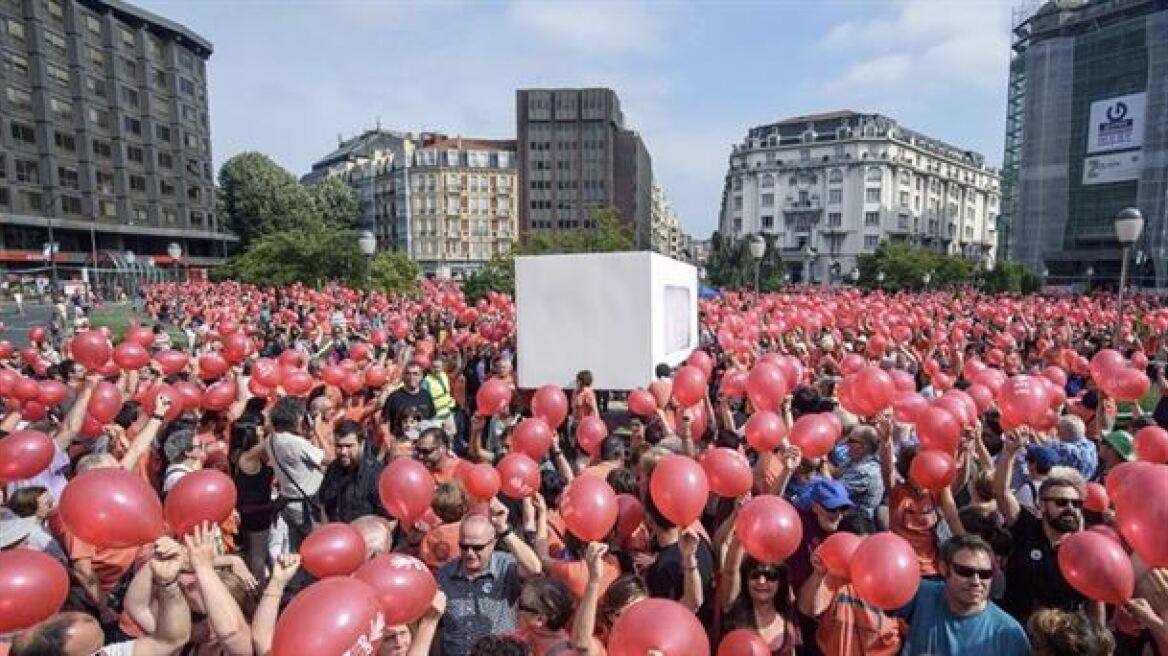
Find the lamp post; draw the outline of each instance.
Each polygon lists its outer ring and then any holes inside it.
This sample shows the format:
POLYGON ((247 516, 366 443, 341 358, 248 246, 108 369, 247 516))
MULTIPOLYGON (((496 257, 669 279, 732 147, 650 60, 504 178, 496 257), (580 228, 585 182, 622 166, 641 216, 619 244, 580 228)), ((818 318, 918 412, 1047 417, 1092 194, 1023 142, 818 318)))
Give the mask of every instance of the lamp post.
POLYGON ((854 285, 858 284, 859 279, 860 275, 858 268, 853 268, 850 272, 848 276, 852 284, 854 285))
POLYGON ((56 263, 56 256, 59 252, 60 244, 52 240, 50 235, 50 241, 43 244, 42 253, 45 259, 48 260, 50 266, 51 286, 51 294, 56 294, 58 286, 58 275, 56 263))
MULTIPOLYGON (((167 248, 167 253, 170 258, 175 261, 176 272, 184 251, 179 243, 175 242, 171 242, 167 248)), ((189 269, 188 267, 186 279, 186 282, 189 283, 189 269)))
POLYGON ((767 246, 765 239, 760 234, 755 234, 750 238, 749 247, 750 253, 756 264, 755 273, 755 294, 759 293, 761 261, 765 254, 767 246))
POLYGON ((883 283, 885 280, 885 274, 883 271, 879 271, 876 275, 876 280, 878 288, 882 288, 883 283))
POLYGON ((130 277, 128 281, 130 287, 129 291, 132 296, 136 295, 137 288, 136 279, 136 273, 134 269, 134 266, 136 262, 136 254, 131 250, 127 250, 124 254, 124 259, 127 265, 130 267, 129 272, 130 277))
POLYGON ((1139 238, 1144 226, 1144 218, 1137 208, 1126 208, 1117 215, 1114 224, 1117 239, 1121 246, 1121 270, 1117 306, 1117 313, 1113 336, 1113 343, 1117 345, 1123 321, 1123 311, 1128 272, 1128 256, 1131 248, 1139 238))
POLYGON ((1086 290, 1089 295, 1092 285, 1092 279, 1095 272, 1094 267, 1089 265, 1085 271, 1087 286, 1086 290))
POLYGON ((922 282, 925 289, 927 289, 932 279, 931 272, 925 272, 922 277, 922 282))

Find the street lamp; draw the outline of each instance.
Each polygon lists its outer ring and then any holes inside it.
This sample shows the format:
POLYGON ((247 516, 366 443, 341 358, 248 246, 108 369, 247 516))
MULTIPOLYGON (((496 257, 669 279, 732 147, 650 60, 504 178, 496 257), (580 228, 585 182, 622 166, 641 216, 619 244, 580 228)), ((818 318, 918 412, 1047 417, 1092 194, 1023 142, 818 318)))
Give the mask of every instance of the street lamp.
POLYGON ((1087 293, 1090 293, 1092 284, 1092 279, 1095 273, 1094 267, 1089 265, 1085 271, 1087 282, 1087 293))
POLYGON ((860 277, 860 273, 858 268, 853 268, 850 272, 848 276, 850 280, 853 285, 858 283, 860 277))
POLYGON ((361 253, 368 258, 372 258, 376 251, 377 244, 375 234, 370 230, 363 230, 359 233, 358 240, 358 245, 361 253))
POLYGON ((876 275, 876 281, 878 287, 882 287, 882 285, 885 280, 885 274, 883 271, 879 271, 876 275))
MULTIPOLYGON (((171 242, 167 248, 167 253, 170 258, 175 261, 176 272, 181 258, 182 258, 183 252, 181 245, 176 242, 171 242)), ((189 270, 188 268, 187 282, 189 283, 189 270)))
POLYGON ((45 260, 48 260, 50 266, 51 284, 52 293, 56 295, 58 284, 58 274, 56 262, 56 256, 59 252, 60 244, 50 239, 50 241, 43 244, 42 252, 45 260))
POLYGON ((755 234, 750 238, 749 247, 750 253, 756 264, 755 279, 755 293, 759 293, 761 261, 765 254, 767 246, 765 239, 760 234, 755 234))
POLYGON ((1139 238, 1144 226, 1144 218, 1137 208, 1126 208, 1117 215, 1114 224, 1117 239, 1121 246, 1121 272, 1119 286, 1117 313, 1113 337, 1113 343, 1118 343, 1120 331, 1123 319, 1123 310, 1128 272, 1128 255, 1131 248, 1139 238))
POLYGON ((931 281, 931 272, 927 272, 923 274, 922 279, 923 286, 926 288, 928 287, 931 281))
POLYGON ((136 254, 131 250, 127 250, 124 254, 124 259, 129 268, 129 275, 130 277, 128 281, 130 287, 129 292, 132 296, 136 294, 137 288, 136 273, 134 269, 134 266, 136 262, 136 254))

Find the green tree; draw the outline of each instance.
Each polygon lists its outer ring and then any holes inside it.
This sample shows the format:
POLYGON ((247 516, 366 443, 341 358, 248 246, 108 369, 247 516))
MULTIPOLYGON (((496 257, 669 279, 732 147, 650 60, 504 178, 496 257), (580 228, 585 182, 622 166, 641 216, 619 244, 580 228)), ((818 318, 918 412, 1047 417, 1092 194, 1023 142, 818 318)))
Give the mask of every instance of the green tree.
POLYGON ((314 221, 310 195, 292 174, 261 153, 247 152, 231 158, 221 167, 218 177, 217 210, 228 228, 241 238, 240 247, 246 250, 253 241, 265 235, 284 230, 301 229, 314 221))
POLYGON ((973 264, 965 259, 907 245, 882 242, 873 253, 861 255, 858 259, 859 278, 858 285, 869 288, 880 287, 891 291, 917 290, 925 287, 924 278, 927 273, 930 277, 929 287, 940 287, 970 282, 973 274, 973 264), (884 274, 884 281, 878 284, 876 276, 880 273, 884 274))
POLYGON ((494 257, 481 269, 470 275, 463 283, 462 288, 469 301, 476 302, 481 298, 486 297, 488 292, 492 291, 499 293, 514 294, 514 279, 515 273, 513 255, 500 255, 494 257))
POLYGON ((308 187, 308 191, 314 216, 327 224, 344 229, 357 229, 360 218, 360 210, 358 198, 356 192, 339 177, 331 176, 308 187))
POLYGON ((613 208, 596 209, 592 228, 533 232, 529 235, 512 250, 517 255, 530 255, 599 252, 618 252, 635 250, 635 243, 631 227, 623 222, 618 211, 613 208))
POLYGON ((294 230, 283 230, 258 237, 244 253, 233 258, 218 273, 220 277, 228 277, 255 284, 283 286, 298 282, 318 288, 330 280, 339 279, 353 286, 364 286, 368 279, 368 264, 358 247, 355 233, 316 223, 294 230))
MULTIPOLYGON (((750 251, 750 238, 734 239, 726 238, 716 231, 711 238, 711 254, 706 266, 708 282, 713 286, 731 289, 753 289, 756 275, 756 263, 750 251)), ((757 264, 760 291, 776 291, 785 284, 784 278, 785 270, 781 255, 781 247, 772 235, 763 234, 767 246, 763 259, 757 264)))
POLYGON ((408 257, 405 253, 395 251, 379 253, 369 264, 369 283, 372 288, 378 291, 393 293, 400 293, 411 292, 417 289, 421 270, 417 263, 408 257))
POLYGON ((1042 286, 1042 278, 1021 264, 1012 262, 1002 262, 990 271, 984 273, 982 277, 984 290, 991 293, 1034 293, 1040 290, 1042 286))

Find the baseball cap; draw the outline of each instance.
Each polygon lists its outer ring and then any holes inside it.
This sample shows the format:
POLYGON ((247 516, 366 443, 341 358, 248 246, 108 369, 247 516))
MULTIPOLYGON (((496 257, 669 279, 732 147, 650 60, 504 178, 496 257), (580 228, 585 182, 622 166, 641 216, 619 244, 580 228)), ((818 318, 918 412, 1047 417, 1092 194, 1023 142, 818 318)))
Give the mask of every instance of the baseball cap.
POLYGON ((1058 464, 1059 459, 1057 451, 1048 446, 1029 446, 1026 452, 1026 461, 1032 462, 1040 468, 1040 470, 1047 469, 1058 464))
POLYGON ((1133 460, 1133 439, 1130 433, 1122 430, 1118 430, 1110 433, 1103 437, 1102 441, 1109 446, 1122 458, 1127 461, 1133 460))
POLYGON ((29 517, 23 518, 10 515, 0 519, 0 549, 6 549, 15 545, 27 538, 34 532, 38 524, 36 517, 29 517))
POLYGON ((819 478, 810 483, 809 499, 813 502, 819 504, 828 510, 832 511, 851 507, 853 504, 844 485, 836 480, 819 478))

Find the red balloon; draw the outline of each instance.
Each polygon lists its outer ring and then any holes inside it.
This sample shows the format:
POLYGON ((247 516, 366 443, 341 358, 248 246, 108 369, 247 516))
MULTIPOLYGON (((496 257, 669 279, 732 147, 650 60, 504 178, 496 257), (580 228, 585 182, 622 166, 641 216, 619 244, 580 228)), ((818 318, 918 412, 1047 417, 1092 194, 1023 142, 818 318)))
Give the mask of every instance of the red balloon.
POLYGON ((1112 349, 1103 349, 1098 352, 1091 358, 1089 368, 1092 377, 1100 384, 1106 378, 1109 371, 1125 367, 1127 363, 1123 355, 1117 351, 1112 349))
POLYGON ((588 541, 600 541, 605 539, 615 526, 619 509, 615 494, 607 482, 595 476, 577 476, 565 489, 561 496, 560 505, 561 515, 568 530, 581 539, 588 541))
POLYGON ((525 454, 535 461, 542 461, 550 449, 554 436, 553 430, 544 420, 537 417, 533 417, 521 421, 516 427, 512 437, 513 451, 525 454))
POLYGON ((203 380, 208 381, 220 378, 230 368, 230 364, 223 356, 216 352, 211 352, 199 357, 198 362, 200 376, 203 380))
POLYGON ((914 391, 902 391, 897 393, 893 400, 894 418, 898 421, 908 423, 915 423, 920 412, 929 407, 928 401, 920 394, 914 391))
POLYGON ((956 462, 949 452, 927 449, 915 455, 910 466, 909 479, 921 489, 933 491, 941 490, 951 484, 956 474, 956 462))
POLYGON ((1132 368, 1112 369, 1101 384, 1117 401, 1137 402, 1149 391, 1151 383, 1145 372, 1132 368))
POLYGON ((783 439, 787 434, 787 427, 784 421, 777 413, 769 411, 758 411, 749 418, 744 427, 746 439, 751 446, 758 451, 772 451, 782 444, 783 439))
POLYGON ((568 412, 568 401, 566 396, 560 388, 552 385, 544 385, 537 390, 532 399, 532 416, 541 419, 552 429, 556 429, 564 422, 568 412))
POLYGON ((676 601, 658 598, 651 598, 636 602, 621 613, 611 629, 607 649, 608 656, 643 656, 652 649, 664 656, 710 656, 709 637, 701 623, 693 613, 676 601))
POLYGON ((140 344, 134 341, 126 340, 117 346, 113 352, 113 360, 120 368, 128 370, 136 370, 146 366, 150 361, 150 356, 146 349, 140 344))
POLYGON ((178 536, 190 534, 198 526, 206 522, 219 524, 227 520, 234 510, 237 499, 236 487, 231 477, 216 469, 203 469, 182 476, 167 495, 163 509, 166 521, 173 533, 178 536))
POLYGON ((694 350, 687 359, 687 364, 696 367, 702 371, 707 382, 713 371, 714 364, 714 360, 707 352, 700 350, 694 350))
POLYGON ((429 608, 437 589, 437 584, 428 567, 416 558, 401 553, 389 553, 378 556, 362 566, 354 573, 353 577, 367 584, 375 591, 385 617, 387 627, 411 623, 421 618, 429 608))
POLYGON ((970 385, 965 391, 973 400, 976 406, 978 414, 986 413, 991 407, 993 403, 993 392, 988 388, 983 385, 974 383, 970 385))
POLYGON ((498 494, 501 483, 499 473, 491 465, 484 463, 478 463, 469 467, 463 479, 464 484, 469 494, 474 498, 480 500, 488 500, 493 498, 498 494))
POLYGON ((301 367, 304 363, 304 359, 303 355, 300 351, 293 349, 287 349, 276 358, 279 365, 293 367, 301 367))
POLYGON ((103 424, 111 423, 120 411, 123 403, 121 392, 111 383, 102 380, 95 388, 91 394, 87 409, 87 413, 103 424))
POLYGON ((657 405, 653 395, 646 390, 640 389, 636 389, 629 393, 627 401, 628 408, 631 413, 643 417, 653 416, 657 409, 657 405))
POLYGON ((70 584, 69 575, 64 568, 55 558, 39 550, 18 548, 0 553, 0 634, 14 633, 28 628, 55 615, 61 608, 68 595, 70 584))
POLYGON ((717 651, 717 656, 771 656, 771 650, 756 631, 745 628, 732 631, 722 638, 717 651))
POLYGON ((617 538, 622 543, 627 542, 633 534, 642 524, 644 520, 644 509, 640 500, 631 494, 622 494, 617 496, 618 514, 616 529, 617 538))
POLYGON ((251 370, 251 378, 257 381, 266 387, 275 387, 280 384, 280 365, 275 361, 270 358, 259 358, 252 363, 251 370))
POLYGON ((818 554, 828 572, 832 575, 844 579, 848 578, 853 557, 863 538, 856 534, 844 531, 837 531, 826 538, 817 549, 818 554))
POLYGON ((1131 464, 1144 465, 1134 470, 1111 495, 1115 505, 1118 525, 1121 533, 1137 554, 1151 567, 1168 567, 1168 540, 1164 540, 1164 527, 1168 525, 1168 466, 1137 462, 1131 464))
POLYGON ((0 340, 0 360, 7 359, 11 357, 14 352, 14 348, 10 341, 4 340, 0 340))
POLYGON ((186 368, 189 363, 189 357, 185 352, 174 350, 168 350, 157 353, 154 357, 155 361, 158 363, 163 375, 168 376, 179 372, 186 368))
POLYGON ((314 583, 296 595, 277 621, 272 641, 271 656, 299 656, 303 654, 374 654, 379 650, 386 621, 377 593, 367 584, 353 577, 332 577, 314 583))
POLYGON ((231 320, 220 322, 217 327, 217 333, 222 337, 226 337, 234 333, 238 332, 240 328, 239 324, 231 320))
POLYGON ((20 377, 17 381, 12 391, 12 396, 17 399, 23 401, 33 401, 40 397, 40 387, 36 380, 28 377, 20 377))
POLYGON ((362 342, 357 342, 352 345, 350 349, 350 357, 355 361, 360 362, 371 359, 372 354, 370 347, 366 344, 362 342))
POLYGON ((1041 375, 1058 387, 1065 388, 1067 381, 1067 377, 1066 373, 1061 367, 1053 366, 1047 366, 1042 370, 1041 375))
POLYGON ((212 411, 225 411, 235 402, 238 396, 238 386, 234 381, 228 380, 224 380, 215 383, 208 387, 202 395, 201 404, 204 409, 212 411))
POLYGON ((429 508, 434 493, 435 485, 433 477, 423 464, 411 459, 396 459, 384 468, 379 478, 379 496, 383 506, 390 514, 404 524, 410 525, 429 508))
POLYGON ((1142 472, 1151 470, 1153 464, 1140 461, 1134 461, 1130 462, 1123 462, 1110 469, 1106 474, 1104 482, 1105 488, 1112 500, 1117 499, 1120 493, 1124 488, 1128 478, 1138 472, 1142 472))
POLYGON ((128 328, 124 338, 124 342, 132 342, 146 349, 152 347, 154 342, 155 337, 153 331, 150 327, 139 325, 135 325, 128 328))
POLYGON ((838 421, 832 421, 833 417, 829 417, 830 413, 805 414, 795 421, 790 430, 790 442, 800 449, 804 458, 813 459, 826 455, 840 438, 841 428, 838 421))
POLYGON ((341 367, 337 365, 327 365, 321 369, 321 378, 329 385, 334 386, 339 386, 346 376, 345 370, 341 367))
POLYGON ((477 414, 481 416, 491 416, 504 411, 510 402, 512 391, 511 385, 499 378, 492 378, 483 383, 476 394, 477 414))
POLYGON ((870 408, 874 408, 874 414, 888 407, 891 403, 896 390, 895 384, 891 376, 881 368, 870 366, 865 368, 856 374, 856 385, 855 390, 858 400, 862 401, 870 408))
POLYGON ((748 554, 760 561, 770 563, 782 562, 796 551, 802 539, 802 524, 798 513, 790 503, 779 497, 772 495, 760 495, 747 502, 739 509, 734 525, 735 533, 748 554))
POLYGON ((672 390, 673 396, 680 407, 687 408, 701 402, 706 393, 706 374, 697 367, 691 365, 682 367, 674 374, 672 390))
POLYGON ((1086 488, 1086 494, 1084 498, 1084 508, 1092 512, 1101 513, 1107 510, 1110 505, 1110 500, 1106 489, 1104 486, 1094 482, 1088 482, 1086 488))
POLYGON ((709 495, 709 483, 705 473, 701 466, 691 458, 679 455, 669 455, 660 461, 654 469, 650 481, 650 491, 654 503, 664 517, 679 527, 687 527, 699 518, 703 511, 709 495))
POLYGON ((522 452, 514 452, 503 457, 497 466, 501 489, 504 494, 514 499, 530 497, 540 489, 541 483, 541 477, 538 463, 530 457, 522 452))
POLYGON ((71 342, 71 351, 74 359, 87 369, 97 369, 111 359, 113 349, 107 338, 98 331, 86 331, 75 336, 71 342))
POLYGON ((246 334, 240 332, 236 332, 226 337, 223 341, 222 355, 231 364, 238 364, 247 358, 251 353, 253 349, 253 344, 246 334))
POLYGON ((756 410, 766 410, 777 412, 790 389, 790 385, 783 372, 777 365, 767 362, 761 362, 752 369, 747 378, 746 383, 747 394, 752 404, 756 410))
POLYGON ((22 361, 26 366, 33 367, 37 365, 40 361, 40 356, 38 350, 34 347, 31 346, 21 351, 21 357, 22 361))
POLYGON ((844 376, 849 376, 857 373, 863 369, 867 364, 865 358, 861 355, 854 353, 848 353, 840 360, 840 370, 844 376))
POLYGON ((922 447, 951 454, 955 453, 960 443, 961 425, 958 419, 948 410, 942 407, 933 405, 923 410, 917 415, 916 430, 922 447))
POLYGON ((368 386, 372 388, 379 389, 385 386, 389 380, 389 372, 387 368, 381 365, 371 365, 365 372, 365 381, 368 386))
POLYGON ((143 401, 142 409, 146 414, 153 415, 155 412, 156 401, 160 396, 164 396, 169 399, 170 405, 164 415, 166 421, 174 421, 183 411, 183 399, 180 393, 172 386, 165 384, 156 384, 147 391, 143 401))
POLYGON ((20 430, 0 439, 0 482, 18 481, 31 478, 48 468, 52 461, 55 451, 54 443, 48 436, 41 432, 30 430, 20 430))
POLYGON ((348 394, 355 394, 364 388, 364 377, 358 372, 349 372, 341 382, 340 387, 342 390, 348 394))
POLYGON ((304 569, 315 578, 322 579, 332 576, 347 576, 357 571, 366 561, 366 546, 361 534, 348 524, 341 522, 329 522, 313 530, 302 543, 299 552, 304 569))
POLYGON ((1168 431, 1158 426, 1147 426, 1137 431, 1134 437, 1134 444, 1136 456, 1140 461, 1163 464, 1168 462, 1168 431))
POLYGON ((37 325, 39 326, 33 326, 28 332, 29 341, 35 344, 42 342, 47 338, 47 331, 45 327, 37 325))
POLYGON ((252 396, 259 398, 266 398, 271 397, 273 392, 272 388, 265 386, 253 377, 248 380, 248 389, 252 396))
POLYGON ((721 396, 728 399, 740 399, 746 397, 746 382, 749 375, 745 372, 735 370, 726 372, 722 379, 721 386, 719 391, 721 396))
POLYGON ((38 402, 48 407, 54 407, 60 404, 68 395, 68 389, 62 382, 55 380, 43 380, 39 382, 40 392, 37 399, 38 402))
POLYGON ((49 412, 44 405, 37 401, 28 401, 21 407, 21 415, 24 420, 30 422, 36 422, 45 418, 49 412))
POLYGON ((710 489, 716 494, 725 498, 737 498, 749 492, 753 484, 753 475, 749 463, 744 456, 734 449, 721 447, 707 450, 701 459, 701 465, 706 474, 710 489))
POLYGON ((94 546, 116 549, 140 546, 153 542, 164 533, 163 509, 157 493, 138 475, 123 469, 108 468, 82 472, 66 485, 60 497, 59 514, 63 525, 80 539, 94 546))
POLYGON ((576 429, 576 439, 581 449, 590 455, 595 456, 599 453, 602 442, 608 436, 608 429, 603 419, 596 416, 588 416, 581 420, 576 429))
POLYGON ((1135 577, 1131 561, 1119 542, 1099 533, 1084 531, 1069 535, 1060 545, 1058 551, 1058 565, 1063 576, 1072 587, 1088 598, 1120 606, 1130 599, 1134 591, 1135 577))
POLYGON ((90 439, 95 439, 103 434, 103 424, 91 415, 86 414, 80 433, 82 437, 90 439))
POLYGON ((914 377, 909 373, 903 370, 895 369, 889 372, 894 382, 897 392, 916 392, 916 382, 914 377))
POLYGON ((302 369, 289 367, 288 365, 281 365, 280 374, 280 384, 289 395, 294 396, 303 396, 312 390, 316 385, 315 379, 306 371, 302 369))
POLYGON ((889 532, 882 532, 865 537, 853 554, 850 570, 850 578, 858 595, 866 601, 884 610, 894 610, 907 604, 916 594, 920 581, 919 561, 910 544, 901 537, 889 532))
POLYGON ((178 381, 172 386, 178 393, 181 400, 182 410, 189 411, 198 409, 202 405, 203 390, 197 385, 188 381, 178 381))

